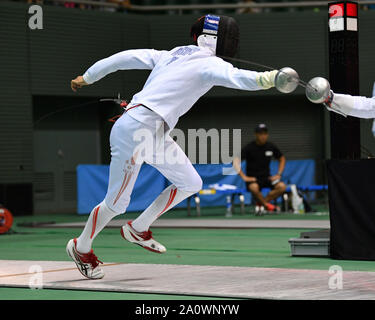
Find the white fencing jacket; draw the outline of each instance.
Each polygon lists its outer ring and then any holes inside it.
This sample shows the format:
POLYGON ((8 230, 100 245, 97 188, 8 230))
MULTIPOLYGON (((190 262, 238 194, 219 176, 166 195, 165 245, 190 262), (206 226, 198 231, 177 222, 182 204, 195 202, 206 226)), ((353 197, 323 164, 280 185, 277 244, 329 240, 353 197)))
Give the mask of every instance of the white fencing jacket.
POLYGON ((97 62, 84 73, 83 78, 88 84, 92 84, 109 74, 118 70, 141 69, 147 69, 152 70, 142 90, 134 95, 130 104, 143 104, 163 118, 168 125, 170 129, 174 128, 180 116, 184 114, 193 106, 196 101, 214 86, 218 86, 251 91, 265 89, 257 84, 256 77, 261 73, 236 68, 231 64, 214 55, 210 50, 193 45, 174 48, 170 51, 159 51, 152 49, 141 49, 127 50, 113 55, 97 62))
POLYGON ((360 96, 354 96, 343 94, 336 94, 335 92, 331 107, 334 111, 338 111, 343 114, 355 117, 362 118, 375 118, 375 97, 371 98, 364 97, 360 96))

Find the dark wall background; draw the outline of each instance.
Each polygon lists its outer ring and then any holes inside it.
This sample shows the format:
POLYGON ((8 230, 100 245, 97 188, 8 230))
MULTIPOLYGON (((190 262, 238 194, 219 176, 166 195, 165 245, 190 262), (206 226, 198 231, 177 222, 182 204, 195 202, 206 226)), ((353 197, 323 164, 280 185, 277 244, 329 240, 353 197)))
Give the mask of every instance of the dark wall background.
MULTIPOLYGON (((83 72, 97 60, 122 50, 133 48, 169 49, 182 44, 190 44, 189 29, 197 15, 147 16, 44 6, 44 30, 32 30, 28 28, 28 5, 24 4, 0 1, 0 68, 2 76, 0 80, 0 187, 19 185, 28 186, 34 200, 35 211, 39 212, 38 201, 35 197, 35 182, 40 180, 35 162, 34 145, 35 133, 42 128, 33 126, 33 121, 61 102, 73 103, 71 99, 96 99, 100 97, 113 97, 119 92, 128 99, 141 88, 147 76, 148 71, 133 71, 113 73, 98 83, 74 95, 70 89, 70 80, 83 72)), ((283 95, 274 90, 259 92, 236 91, 223 88, 215 88, 199 101, 189 114, 182 117, 179 127, 183 129, 192 128, 243 128, 243 145, 251 137, 254 125, 258 122, 265 122, 271 127, 271 139, 277 143, 289 159, 314 158, 320 163, 329 154, 327 114, 322 107, 308 103, 301 88, 291 95, 283 95)), ((239 57, 275 67, 291 66, 298 71, 302 79, 307 80, 315 76, 328 76, 327 55, 327 13, 312 12, 277 12, 235 16, 241 27, 240 51, 239 57)), ((362 95, 370 95, 375 77, 373 29, 375 31, 375 11, 360 12, 360 82, 362 95)), ((90 117, 82 117, 81 122, 74 130, 97 130, 103 135, 100 152, 102 162, 106 162, 108 143, 104 140, 111 127, 103 126, 106 117, 96 108, 91 108, 89 112, 95 113, 96 126, 87 125, 84 121, 95 121, 90 117)), ((362 144, 375 153, 375 142, 370 131, 371 121, 363 121, 362 132, 362 144)), ((43 126, 51 126, 55 122, 70 131, 69 117, 61 114, 61 118, 48 119, 43 126)), ((261 70, 249 65, 237 64, 238 67, 261 70)), ((325 180, 321 169, 317 179, 325 180)), ((1 196, 0 192, 0 202, 6 203, 6 196, 1 196)), ((23 193, 25 200, 30 201, 30 194, 23 193)))

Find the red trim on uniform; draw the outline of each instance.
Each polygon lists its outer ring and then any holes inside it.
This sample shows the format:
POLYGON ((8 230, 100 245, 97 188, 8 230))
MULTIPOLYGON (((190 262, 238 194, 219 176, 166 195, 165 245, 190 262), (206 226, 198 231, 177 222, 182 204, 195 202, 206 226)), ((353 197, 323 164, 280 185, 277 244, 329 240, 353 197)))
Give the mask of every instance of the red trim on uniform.
POLYGON ((115 205, 115 203, 116 203, 118 199, 122 189, 125 183, 127 176, 127 172, 124 177, 123 182, 120 188, 119 192, 114 201, 113 205, 115 205))
POLYGON ((97 218, 98 212, 100 208, 100 206, 99 206, 95 209, 93 219, 93 223, 92 232, 90 238, 92 239, 95 233, 96 226, 97 222, 97 218))
POLYGON ((122 100, 120 104, 120 106, 124 108, 125 107, 128 105, 127 101, 123 100, 122 100))
MULTIPOLYGON (((125 190, 133 174, 133 172, 130 173, 128 177, 128 173, 127 171, 124 177, 123 182, 121 186, 118 194, 115 199, 113 203, 114 206, 119 199, 125 190)), ((130 158, 131 165, 135 165, 136 163, 136 159, 138 155, 139 151, 138 151, 130 158)))
POLYGON ((172 203, 175 197, 177 192, 177 188, 171 190, 169 199, 165 207, 162 212, 160 212, 158 216, 156 217, 158 217, 165 212, 172 203))
POLYGON ((132 109, 136 107, 138 107, 142 105, 143 104, 138 104, 134 106, 133 106, 128 109, 126 109, 126 113, 127 112, 132 109))
MULTIPOLYGON (((130 109, 126 109, 126 106, 129 104, 125 101, 121 101, 120 106, 124 108, 125 109, 124 113, 128 111, 133 108, 141 106, 143 104, 138 104, 129 108, 130 109)), ((124 114, 121 114, 117 115, 107 120, 110 122, 114 122, 113 123, 117 121, 117 119, 121 117, 124 114)))
POLYGON ((119 193, 116 198, 113 204, 114 206, 119 199, 125 190, 133 174, 134 173, 130 173, 126 182, 126 184, 125 181, 127 174, 125 175, 123 183, 121 188, 120 189, 119 193), (125 183, 125 185, 123 184, 125 183))
POLYGON ((138 150, 131 158, 131 164, 134 165, 136 164, 136 160, 139 152, 138 150))
POLYGON ((164 212, 169 205, 171 201, 172 195, 174 190, 172 188, 170 192, 169 198, 165 207, 163 210, 158 216, 164 212))
POLYGON ((123 115, 121 114, 122 115, 117 115, 107 120, 110 122, 114 122, 113 123, 117 121, 117 119, 121 117, 123 115))
POLYGON ((133 174, 134 173, 130 173, 128 177, 128 179, 120 195, 120 197, 125 190, 133 174))

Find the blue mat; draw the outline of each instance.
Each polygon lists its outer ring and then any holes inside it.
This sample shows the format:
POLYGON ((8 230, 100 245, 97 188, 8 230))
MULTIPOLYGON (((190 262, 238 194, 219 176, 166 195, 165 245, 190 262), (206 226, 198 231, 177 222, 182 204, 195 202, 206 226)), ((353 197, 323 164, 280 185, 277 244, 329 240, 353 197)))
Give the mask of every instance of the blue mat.
MULTIPOLYGON (((86 165, 82 164, 77 167, 77 210, 78 214, 88 214, 92 209, 96 205, 103 200, 106 194, 109 174, 109 165, 86 165)), ((127 211, 139 211, 143 210, 170 184, 169 181, 150 165, 144 164, 137 179, 131 198, 131 201, 127 211)), ((315 185, 315 161, 311 159, 306 160, 289 160, 287 161, 282 180, 288 184, 295 184, 299 186, 308 186, 315 185)), ((195 168, 202 178, 204 185, 215 184, 214 183, 235 185, 242 189, 246 188, 245 184, 238 175, 223 175, 223 170, 228 165, 216 164, 195 164, 195 168)), ((201 206, 226 206, 226 200, 224 195, 219 193, 214 195, 206 196, 201 196, 201 206)), ((275 174, 278 169, 278 161, 271 161, 271 174, 275 174)), ((245 203, 250 203, 251 197, 249 193, 245 193, 245 203)), ((187 207, 187 201, 185 200, 176 207, 187 207)), ((242 168, 245 169, 245 162, 242 162, 242 168)), ((191 205, 194 206, 194 200, 191 205)))

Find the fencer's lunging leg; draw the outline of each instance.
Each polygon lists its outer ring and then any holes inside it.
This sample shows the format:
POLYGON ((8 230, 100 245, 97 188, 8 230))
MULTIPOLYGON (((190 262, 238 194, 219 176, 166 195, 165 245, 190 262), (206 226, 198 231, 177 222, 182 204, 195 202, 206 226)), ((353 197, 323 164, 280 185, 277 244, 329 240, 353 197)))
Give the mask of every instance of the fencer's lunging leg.
POLYGON ((160 253, 166 252, 166 248, 160 243, 153 238, 152 233, 149 229, 150 225, 159 217, 173 207, 189 196, 199 191, 201 187, 196 188, 194 191, 185 191, 180 189, 173 184, 164 190, 144 212, 134 221, 130 221, 120 229, 122 237, 128 241, 141 246, 146 249, 153 252, 160 253))
POLYGON ((88 253, 91 249, 92 243, 96 236, 108 223, 112 219, 120 213, 113 212, 106 204, 104 200, 94 208, 90 214, 89 218, 86 224, 84 229, 81 234, 77 239, 77 250, 81 253, 88 253))
MULTIPOLYGON (((141 232, 147 230, 154 221, 164 213, 166 212, 188 197, 200 191, 202 187, 202 180, 183 151, 173 139, 169 135, 165 135, 161 151, 159 148, 158 152, 163 152, 163 156, 165 157, 165 161, 161 163, 155 162, 150 164, 160 171, 172 184, 163 191, 157 198, 137 219, 132 222, 134 229, 141 232)), ((157 157, 158 153, 154 156, 157 157)))
POLYGON ((111 151, 111 157, 109 181, 107 193, 105 199, 93 209, 82 233, 77 240, 77 250, 81 253, 86 253, 91 250, 92 242, 100 231, 116 216, 125 212, 130 200, 130 195, 132 191, 140 169, 141 164, 136 162, 137 155, 136 148, 138 143, 133 140, 132 133, 138 129, 143 128, 142 124, 125 114, 117 120, 112 129, 110 137, 111 151))
POLYGON ((134 229, 140 232, 147 231, 152 223, 160 216, 179 203, 196 192, 190 192, 179 190, 175 185, 171 185, 165 189, 155 200, 137 219, 132 222, 132 225, 134 229))
POLYGON ((167 133, 163 138, 163 142, 154 155, 154 160, 149 163, 161 172, 172 184, 164 190, 144 212, 135 220, 129 222, 121 228, 121 233, 124 239, 135 244, 139 245, 148 250, 153 252, 162 253, 166 252, 166 248, 154 239, 149 228, 154 221, 163 214, 188 197, 200 191, 202 187, 202 180, 183 151, 173 140, 167 133), (162 163, 155 161, 161 152, 165 155, 170 155, 162 163))

